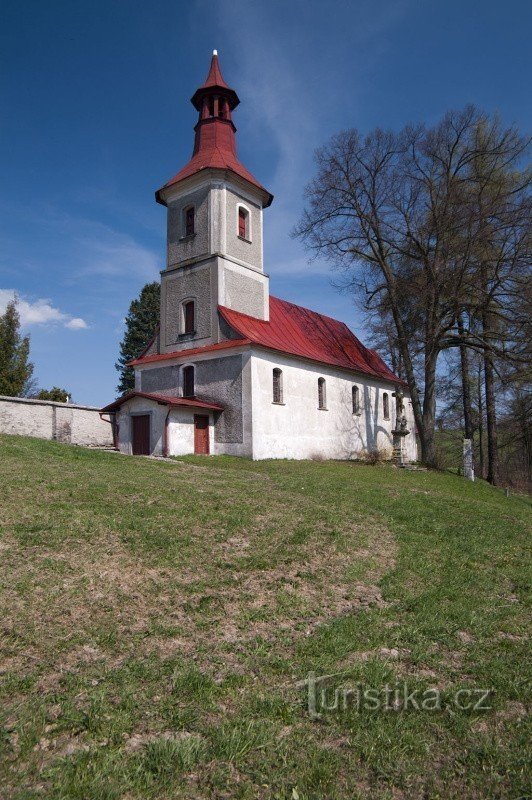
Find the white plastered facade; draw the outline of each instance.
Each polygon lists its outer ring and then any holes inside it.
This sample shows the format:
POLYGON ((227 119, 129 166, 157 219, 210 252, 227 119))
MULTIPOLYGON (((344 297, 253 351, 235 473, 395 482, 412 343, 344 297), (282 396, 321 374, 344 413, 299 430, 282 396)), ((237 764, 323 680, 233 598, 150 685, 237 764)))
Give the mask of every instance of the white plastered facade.
MULTIPOLYGON (((392 431, 395 421, 394 385, 369 379, 365 376, 264 351, 254 350, 251 359, 253 459, 280 458, 305 459, 316 457, 335 459, 361 458, 365 452, 379 450, 391 458, 393 446, 392 431), (280 369, 282 374, 282 404, 273 403, 273 369, 280 369), (325 378, 325 410, 318 407, 318 381, 325 378), (359 413, 353 413, 352 386, 359 388, 359 413), (385 418, 383 408, 383 395, 388 394, 390 418, 385 418)), ((417 458, 415 438, 411 432, 405 439, 407 458, 412 461, 417 458)), ((411 402, 405 397, 405 410, 409 431, 415 430, 411 402)))

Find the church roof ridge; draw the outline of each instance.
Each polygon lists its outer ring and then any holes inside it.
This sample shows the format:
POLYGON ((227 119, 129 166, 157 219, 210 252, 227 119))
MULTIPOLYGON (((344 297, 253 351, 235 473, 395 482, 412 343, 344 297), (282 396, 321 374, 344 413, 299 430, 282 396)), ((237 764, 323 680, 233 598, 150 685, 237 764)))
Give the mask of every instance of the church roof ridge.
POLYGON ((241 336, 249 339, 251 343, 265 348, 308 359, 324 364, 350 370, 395 383, 403 383, 389 368, 376 352, 366 348, 344 322, 270 295, 270 315, 268 321, 258 319, 226 307, 219 306, 219 310, 226 322, 241 336))

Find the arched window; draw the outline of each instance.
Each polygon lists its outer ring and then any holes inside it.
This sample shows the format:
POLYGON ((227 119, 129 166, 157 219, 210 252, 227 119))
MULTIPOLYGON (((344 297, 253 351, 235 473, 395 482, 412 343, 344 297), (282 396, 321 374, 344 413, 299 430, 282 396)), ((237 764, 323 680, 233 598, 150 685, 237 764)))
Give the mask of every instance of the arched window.
POLYGON ((389 396, 387 392, 383 393, 383 411, 384 419, 388 420, 390 419, 390 415, 389 396))
POLYGON ((272 385, 273 391, 273 403, 282 404, 283 402, 283 394, 282 375, 282 371, 278 368, 274 368, 272 373, 273 381, 272 385))
POLYGON ((185 236, 193 236, 195 232, 195 210, 192 205, 184 210, 184 218, 185 236))
POLYGON ((319 409, 326 410, 326 380, 321 376, 318 380, 318 404, 319 409))
POLYGON ((183 397, 194 397, 195 391, 194 370, 194 366, 187 366, 183 368, 183 397))
POLYGON ((352 386, 352 413, 356 415, 360 414, 360 392, 358 386, 352 386))
POLYGON ((189 300, 191 301, 186 301, 183 305, 183 332, 186 334, 195 332, 195 304, 193 300, 189 300))
POLYGON ((249 212, 244 207, 240 206, 238 208, 238 237, 248 240, 250 239, 249 230, 249 212))

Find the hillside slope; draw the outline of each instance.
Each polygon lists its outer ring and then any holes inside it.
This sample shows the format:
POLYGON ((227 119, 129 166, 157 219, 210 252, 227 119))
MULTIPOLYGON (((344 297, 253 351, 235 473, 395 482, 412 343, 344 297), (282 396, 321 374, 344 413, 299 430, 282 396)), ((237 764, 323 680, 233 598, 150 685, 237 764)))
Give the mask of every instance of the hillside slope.
POLYGON ((252 462, 228 458, 191 458, 168 463, 5 435, 0 438, 1 614, 2 798, 81 798, 95 800, 158 798, 442 798, 521 797, 527 794, 526 640, 530 504, 480 483, 470 484, 455 476, 340 463, 252 462), (398 691, 387 710, 351 703, 356 685, 381 693, 387 685, 398 691), (410 692, 434 689, 438 708, 404 709, 403 683, 410 692), (489 690, 479 710, 462 710, 456 702, 457 689, 489 690), (318 688, 316 720, 309 715, 307 675, 332 676, 318 688), (327 706, 334 706, 334 690, 346 686, 352 694, 338 693, 340 709, 320 707, 322 685, 327 706))

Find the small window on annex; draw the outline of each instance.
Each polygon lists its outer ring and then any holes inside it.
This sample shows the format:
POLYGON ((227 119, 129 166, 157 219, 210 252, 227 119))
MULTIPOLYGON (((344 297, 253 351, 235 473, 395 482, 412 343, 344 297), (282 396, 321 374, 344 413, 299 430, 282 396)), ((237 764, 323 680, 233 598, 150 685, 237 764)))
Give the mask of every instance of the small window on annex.
POLYGON ((279 404, 283 404, 283 394, 282 371, 278 367, 273 369, 272 377, 273 403, 279 404))
POLYGON ((352 413, 356 415, 361 414, 360 399, 360 391, 358 386, 352 386, 352 413))
POLYGON ((389 396, 387 392, 383 393, 383 411, 384 419, 389 420, 390 418, 390 411, 389 396))
POLYGON ((318 408, 325 410, 326 408, 326 380, 321 376, 318 380, 318 408))

